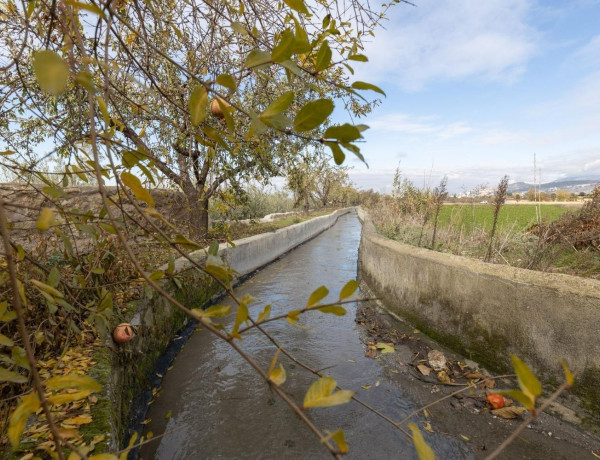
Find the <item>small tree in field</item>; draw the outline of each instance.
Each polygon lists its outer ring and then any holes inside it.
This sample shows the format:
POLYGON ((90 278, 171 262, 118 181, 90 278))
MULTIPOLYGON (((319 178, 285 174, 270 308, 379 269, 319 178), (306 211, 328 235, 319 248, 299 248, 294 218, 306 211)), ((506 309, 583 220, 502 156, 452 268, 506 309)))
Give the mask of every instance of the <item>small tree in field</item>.
POLYGON ((433 193, 434 215, 434 225, 431 246, 434 251, 436 241, 439 216, 440 211, 443 204, 448 195, 447 188, 447 178, 448 177, 444 176, 437 187, 435 187, 433 193))
POLYGON ((494 197, 493 203, 494 207, 494 212, 492 228, 490 234, 490 238, 487 252, 485 258, 486 262, 490 260, 492 253, 494 236, 496 231, 499 213, 501 208, 505 202, 508 186, 508 182, 509 178, 506 174, 501 180, 495 192, 494 197))

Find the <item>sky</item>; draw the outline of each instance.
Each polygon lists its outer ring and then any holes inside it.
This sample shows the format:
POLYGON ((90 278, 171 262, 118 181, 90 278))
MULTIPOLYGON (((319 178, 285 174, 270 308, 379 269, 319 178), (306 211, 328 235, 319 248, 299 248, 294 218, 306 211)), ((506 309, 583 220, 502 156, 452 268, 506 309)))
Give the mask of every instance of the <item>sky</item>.
POLYGON ((415 6, 397 5, 389 12, 387 24, 365 48, 369 64, 356 63, 354 78, 380 86, 388 95, 368 117, 354 121, 370 125, 361 149, 369 165, 368 169, 355 158, 350 158, 351 178, 360 188, 390 191, 395 168, 418 185, 435 185, 447 174, 450 192, 459 193, 480 184, 495 186, 505 173, 512 181, 534 182, 534 152, 542 183, 565 177, 600 176, 600 0, 414 0, 415 6))

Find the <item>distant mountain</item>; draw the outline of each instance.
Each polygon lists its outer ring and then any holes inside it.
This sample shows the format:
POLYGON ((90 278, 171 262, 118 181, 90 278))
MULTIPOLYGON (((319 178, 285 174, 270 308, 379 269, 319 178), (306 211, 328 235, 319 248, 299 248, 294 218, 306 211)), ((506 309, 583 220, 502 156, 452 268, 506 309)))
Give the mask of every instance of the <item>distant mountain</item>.
MULTIPOLYGON (((578 193, 582 192, 587 193, 591 192, 595 186, 600 185, 600 176, 594 175, 592 176, 588 176, 570 177, 558 179, 557 180, 539 185, 539 190, 544 192, 551 193, 557 190, 567 190, 573 193, 578 193)), ((508 185, 508 193, 523 193, 534 187, 534 184, 523 182, 518 182, 508 185)))

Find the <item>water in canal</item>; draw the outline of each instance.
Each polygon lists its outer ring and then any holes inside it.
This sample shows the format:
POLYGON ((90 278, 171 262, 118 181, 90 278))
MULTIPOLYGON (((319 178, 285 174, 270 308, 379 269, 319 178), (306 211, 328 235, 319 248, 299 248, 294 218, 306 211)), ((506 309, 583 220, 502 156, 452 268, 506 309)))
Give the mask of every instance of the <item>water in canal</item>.
MULTIPOLYGON (((149 408, 147 430, 155 435, 167 434, 143 446, 140 454, 142 459, 241 458, 279 459, 284 458, 331 458, 330 454, 303 423, 228 344, 204 330, 193 334, 163 380, 161 396, 149 408)), ((347 315, 341 317, 315 312, 302 315, 303 329, 293 327, 286 321, 268 323, 264 327, 279 340, 282 345, 314 369, 325 369, 343 388, 354 390, 360 398, 395 420, 399 420, 417 407, 394 382, 393 376, 382 363, 367 357, 356 328, 354 306, 349 306, 347 315), (362 385, 372 385, 367 392, 362 385)), ((326 285, 332 293, 328 299, 334 301, 341 288, 348 280, 356 278, 358 249, 361 227, 355 214, 341 216, 335 226, 257 273, 237 288, 239 295, 248 294, 259 299, 250 309, 254 318, 266 303, 272 305, 272 316, 303 307, 310 293, 319 285, 326 285)), ((348 458, 367 459, 416 458, 412 445, 403 434, 355 402, 331 408, 310 409, 306 411, 320 429, 333 431, 343 428, 350 447, 348 458)), ((289 377, 282 387, 300 404, 307 389, 316 377, 279 355, 289 377)), ((267 369, 275 351, 271 343, 257 333, 249 333, 241 343, 243 348, 267 369)), ((437 434, 427 438, 440 458, 464 458, 469 456, 455 439, 437 434)))

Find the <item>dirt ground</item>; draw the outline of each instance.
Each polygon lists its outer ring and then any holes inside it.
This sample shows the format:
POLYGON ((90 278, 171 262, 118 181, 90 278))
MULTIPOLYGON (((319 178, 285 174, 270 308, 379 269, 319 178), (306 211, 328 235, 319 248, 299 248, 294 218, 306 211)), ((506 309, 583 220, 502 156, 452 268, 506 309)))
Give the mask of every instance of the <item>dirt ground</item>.
MULTIPOLYGON (((491 374, 474 363, 445 349, 417 330, 404 323, 374 303, 364 303, 358 308, 356 321, 360 326, 361 339, 366 345, 366 356, 381 360, 398 384, 422 407, 440 400, 440 402, 427 408, 427 414, 421 412, 410 420, 417 423, 427 439, 427 431, 445 433, 465 442, 475 458, 485 458, 531 415, 515 401, 509 406, 523 413, 510 420, 494 414, 486 399, 487 394, 499 389, 516 389, 518 384, 512 378, 490 380, 491 374), (393 353, 383 353, 376 345, 386 342, 395 349, 393 353), (469 382, 481 382, 469 388, 469 382), (450 395, 461 390, 465 390, 458 394, 450 395)), ((526 429, 500 454, 499 459, 588 459, 600 458, 600 438, 585 432, 577 425, 578 419, 573 411, 559 404, 552 406, 555 411, 562 413, 562 417, 543 413, 528 424, 526 429)))

